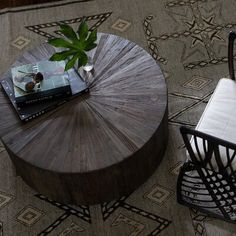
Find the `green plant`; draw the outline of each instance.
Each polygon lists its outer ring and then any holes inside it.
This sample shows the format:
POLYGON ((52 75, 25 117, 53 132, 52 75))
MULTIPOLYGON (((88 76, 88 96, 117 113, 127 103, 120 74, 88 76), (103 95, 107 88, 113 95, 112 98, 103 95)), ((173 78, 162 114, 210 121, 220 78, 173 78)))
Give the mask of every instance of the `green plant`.
POLYGON ((78 28, 77 32, 75 32, 73 28, 71 26, 63 24, 64 25, 60 25, 60 30, 59 30, 65 37, 61 38, 57 38, 49 39, 48 42, 51 45, 55 47, 65 48, 65 50, 54 54, 48 59, 51 61, 57 61, 66 60, 67 62, 65 66, 65 71, 66 71, 73 67, 78 60, 78 68, 85 65, 88 61, 88 57, 86 53, 96 47, 98 45, 94 42, 97 40, 97 33, 96 29, 91 32, 89 31, 87 23, 84 21, 82 21, 78 28))

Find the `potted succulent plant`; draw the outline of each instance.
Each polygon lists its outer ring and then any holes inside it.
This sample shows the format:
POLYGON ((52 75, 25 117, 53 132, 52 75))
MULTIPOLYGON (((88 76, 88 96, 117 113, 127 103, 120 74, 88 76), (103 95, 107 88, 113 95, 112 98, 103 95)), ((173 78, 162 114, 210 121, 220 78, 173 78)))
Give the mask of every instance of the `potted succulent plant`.
POLYGON ((65 71, 69 70, 77 64, 77 68, 78 70, 81 66, 85 66, 88 62, 88 57, 87 52, 93 49, 97 46, 96 42, 97 38, 97 33, 96 29, 91 32, 89 31, 87 23, 83 20, 79 26, 77 32, 70 26, 65 24, 61 25, 59 30, 64 37, 60 38, 55 38, 47 40, 49 44, 55 47, 63 48, 64 50, 55 53, 48 59, 51 61, 57 61, 66 60, 65 71))

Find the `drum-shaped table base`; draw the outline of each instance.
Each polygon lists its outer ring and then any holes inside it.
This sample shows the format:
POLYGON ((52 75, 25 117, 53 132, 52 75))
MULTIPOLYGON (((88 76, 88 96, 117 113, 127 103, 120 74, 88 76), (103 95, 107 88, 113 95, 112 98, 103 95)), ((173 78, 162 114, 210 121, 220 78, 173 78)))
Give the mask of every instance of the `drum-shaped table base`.
MULTIPOLYGON (((155 170, 162 158, 167 144, 168 134, 168 115, 166 83, 162 73, 155 61, 147 52, 135 44, 117 36, 106 34, 99 34, 98 45, 92 55, 94 62, 94 72, 81 75, 89 82, 90 92, 68 102, 54 110, 39 117, 27 123, 20 122, 16 114, 10 105, 1 88, 0 95, 1 102, 0 112, 5 115, 0 117, 0 136, 16 168, 17 174, 21 176, 26 183, 40 193, 50 198, 64 203, 83 204, 94 204, 112 200, 131 193, 147 179, 155 170)), ((15 65, 30 63, 49 58, 55 50, 47 44, 43 44, 25 53, 17 60, 15 65)), ((3 79, 10 75, 7 72, 3 79)))

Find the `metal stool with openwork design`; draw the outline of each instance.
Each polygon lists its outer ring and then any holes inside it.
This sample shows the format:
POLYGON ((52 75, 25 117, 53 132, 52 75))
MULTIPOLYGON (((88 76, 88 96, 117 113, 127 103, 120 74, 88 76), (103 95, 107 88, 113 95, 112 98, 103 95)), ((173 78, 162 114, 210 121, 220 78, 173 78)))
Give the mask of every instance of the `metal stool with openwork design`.
POLYGON ((181 169, 178 177, 177 188, 177 201, 181 204, 194 208, 206 213, 211 216, 219 218, 236 223, 236 85, 234 71, 234 64, 233 47, 236 36, 236 32, 230 32, 229 37, 228 56, 230 79, 220 79, 213 94, 206 107, 195 129, 195 130, 184 127, 180 129, 187 151, 187 160, 181 169))

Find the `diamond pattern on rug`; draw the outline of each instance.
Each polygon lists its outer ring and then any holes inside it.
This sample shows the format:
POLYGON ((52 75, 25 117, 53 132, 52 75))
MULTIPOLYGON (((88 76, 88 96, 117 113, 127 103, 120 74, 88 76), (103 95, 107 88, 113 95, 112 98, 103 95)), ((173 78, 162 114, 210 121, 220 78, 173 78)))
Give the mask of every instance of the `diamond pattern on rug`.
POLYGON ((12 201, 13 201, 15 197, 4 192, 0 192, 0 209, 7 205, 8 204, 12 201))
POLYGON ((22 36, 20 36, 18 37, 10 44, 16 48, 21 50, 27 46, 27 45, 32 41, 22 36))
MULTIPOLYGON (((127 19, 132 23, 126 32, 127 39, 136 40, 141 47, 148 47, 150 53, 161 66, 167 80, 169 95, 169 107, 170 141, 166 156, 163 160, 157 174, 154 179, 150 179, 145 184, 146 188, 140 187, 129 199, 125 198, 100 205, 101 209, 97 206, 85 206, 73 207, 44 199, 40 197, 34 198, 34 192, 30 192, 26 203, 22 207, 22 190, 21 181, 15 186, 16 179, 10 178, 9 188, 17 187, 17 200, 10 200, 0 208, 0 236, 2 236, 4 227, 4 236, 16 234, 23 235, 29 234, 28 229, 34 231, 33 235, 95 235, 103 235, 103 231, 98 231, 103 228, 104 232, 115 231, 114 236, 127 236, 135 232, 135 227, 131 225, 137 223, 147 227, 138 234, 143 236, 160 235, 212 236, 217 232, 221 235, 232 235, 236 234, 235 227, 231 224, 219 220, 209 219, 204 215, 194 210, 189 214, 188 208, 177 204, 173 196, 166 200, 167 209, 149 199, 143 199, 143 195, 156 183, 156 177, 160 177, 162 186, 173 188, 179 170, 185 157, 183 147, 180 143, 181 137, 179 133, 179 125, 195 126, 202 110, 210 96, 217 79, 228 73, 227 68, 227 32, 236 29, 234 14, 235 10, 234 0, 169 0, 144 2, 132 0, 126 3, 137 4, 134 8, 127 9, 120 4, 122 12, 114 8, 117 4, 116 0, 112 0, 104 6, 99 6, 106 1, 93 0, 89 3, 83 3, 79 9, 89 6, 89 14, 96 14, 97 18, 91 15, 89 22, 90 29, 101 22, 102 17, 96 12, 112 13, 115 17, 108 17, 113 21, 100 28, 108 33, 112 33, 111 25, 118 18, 127 19), (39 207, 44 205, 43 212, 55 208, 57 212, 50 217, 44 217, 30 229, 19 222, 13 234, 11 228, 15 223, 16 209, 20 209, 29 204, 39 207), (196 81, 191 81, 194 76, 207 79, 212 78, 212 82, 196 81), (142 21, 145 32, 145 38, 142 32, 142 21), (78 210, 77 214, 72 215, 73 209, 78 210), (110 225, 117 220, 117 226, 110 225), (121 217, 128 219, 125 224, 121 217), (203 42, 209 40, 209 46, 203 42), (160 27, 165 23, 168 27, 160 27), (199 12, 199 19, 195 18, 199 12), (206 38, 201 37, 206 33, 206 38), (7 210, 6 217, 3 215, 7 210), (134 223, 128 224, 129 220, 134 223), (166 219, 162 218, 162 213, 166 219), (130 205, 125 203, 129 201, 130 205)), ((11 31, 18 32, 24 27, 29 31, 33 32, 36 40, 42 40, 37 35, 54 37, 58 35, 58 27, 61 22, 70 24, 73 28, 77 27, 80 21, 76 18, 67 20, 62 10, 58 7, 54 12, 54 8, 46 9, 41 9, 41 19, 34 16, 34 11, 15 12, 9 15, 11 31), (17 22, 19 15, 23 17, 24 21, 17 22), (32 25, 31 30, 24 26, 32 25)), ((7 47, 6 52, 8 63, 13 61, 18 52, 12 47, 7 47)), ((75 12, 72 5, 72 13, 74 17, 82 16, 82 11, 75 12)), ((3 42, 9 42, 8 34, 2 33, 3 42)), ((3 164, 6 152, 1 152, 1 143, 0 150, 3 164)), ((7 68, 2 60, 2 73, 7 68)))
POLYGON ((197 210, 193 209, 190 209, 190 215, 192 220, 193 228, 194 226, 195 235, 203 236, 207 236, 206 229, 204 221, 206 220, 207 216, 207 215, 202 213, 197 210))
POLYGON ((207 214, 205 214, 201 212, 199 212, 199 211, 195 209, 191 209, 190 211, 191 217, 194 221, 203 221, 207 219, 207 214))
POLYGON ((165 203, 173 194, 174 193, 170 190, 160 185, 156 185, 152 187, 151 191, 147 192, 144 196, 144 198, 147 198, 152 201, 156 203, 161 205, 165 203))
POLYGON ((113 23, 111 27, 111 28, 119 31, 122 32, 126 31, 130 26, 131 24, 130 22, 123 19, 119 19, 113 23))
POLYGON ((25 207, 17 214, 16 219, 19 222, 27 226, 31 226, 40 220, 41 218, 44 214, 42 211, 30 205, 29 205, 25 207))
POLYGON ((196 90, 200 90, 202 89, 210 83, 213 81, 210 79, 199 76, 193 76, 190 80, 186 81, 183 85, 183 87, 188 88, 194 89, 196 90))
POLYGON ((101 14, 85 16, 71 19, 54 22, 45 23, 36 25, 26 26, 25 28, 37 34, 47 38, 52 38, 56 37, 59 33, 58 28, 61 24, 68 24, 77 29, 78 25, 83 19, 87 22, 89 26, 89 30, 91 31, 98 28, 101 24, 109 18, 112 13, 113 12, 108 12, 104 13, 101 13, 101 14))

